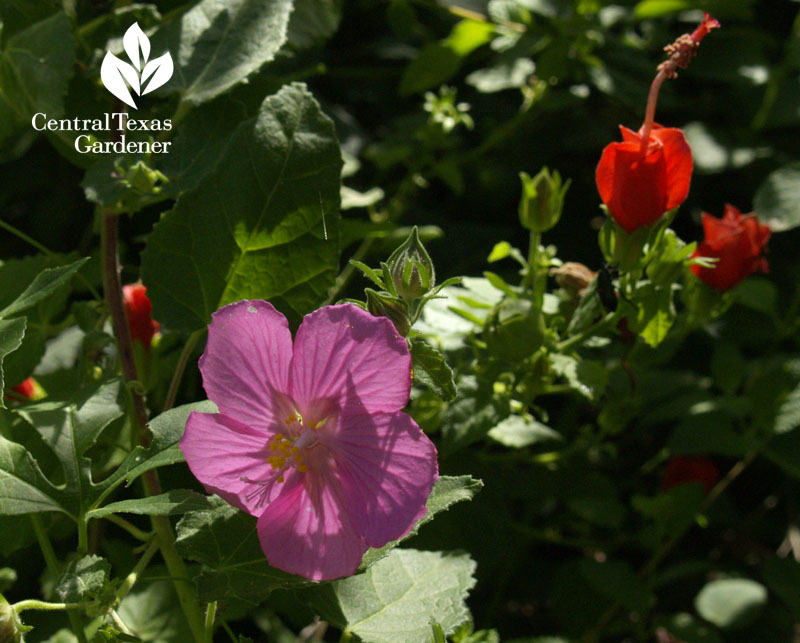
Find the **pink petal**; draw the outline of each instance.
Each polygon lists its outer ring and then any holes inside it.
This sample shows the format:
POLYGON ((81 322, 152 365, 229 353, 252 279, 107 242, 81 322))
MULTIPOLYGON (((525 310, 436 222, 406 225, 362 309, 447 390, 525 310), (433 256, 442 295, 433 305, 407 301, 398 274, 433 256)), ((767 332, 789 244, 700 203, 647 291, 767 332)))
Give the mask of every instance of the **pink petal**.
POLYGON ((223 307, 212 315, 212 322, 209 326, 207 346, 199 363, 205 391, 221 412, 255 428, 273 432, 274 419, 282 420, 292 412, 291 405, 284 399, 288 389, 288 376, 292 353, 292 341, 286 318, 266 301, 241 301, 223 307))
POLYGON ((270 503, 257 522, 257 529, 262 548, 270 565, 279 569, 314 580, 328 580, 351 575, 355 572, 367 548, 366 544, 352 529, 346 511, 342 505, 342 491, 335 478, 326 478, 316 475, 293 475, 284 485, 276 499, 270 503))
POLYGON ((350 517, 354 528, 371 547, 379 547, 406 534, 426 512, 425 504, 438 475, 437 453, 434 445, 407 414, 401 413, 341 418, 338 431, 329 447, 336 463, 350 517))
POLYGON ((253 515, 259 515, 263 510, 263 502, 269 499, 253 492, 268 491, 269 487, 250 483, 242 479, 259 480, 275 476, 266 461, 268 436, 222 414, 211 414, 192 412, 189 416, 184 434, 180 442, 180 447, 192 472, 210 493, 215 493, 231 504, 253 515))
POLYGON ((351 414, 400 411, 408 401, 411 383, 411 359, 405 339, 398 334, 390 321, 382 317, 378 318, 351 304, 323 307, 305 317, 296 334, 294 356, 291 366, 292 396, 303 414, 307 414, 312 422, 328 416, 333 407, 351 414))

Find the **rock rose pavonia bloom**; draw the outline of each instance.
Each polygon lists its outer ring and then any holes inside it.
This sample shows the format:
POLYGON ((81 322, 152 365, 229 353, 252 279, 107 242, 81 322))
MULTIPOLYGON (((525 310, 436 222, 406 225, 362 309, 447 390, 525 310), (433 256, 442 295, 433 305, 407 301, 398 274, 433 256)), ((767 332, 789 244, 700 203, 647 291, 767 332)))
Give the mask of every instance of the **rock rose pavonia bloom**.
POLYGON ((718 260, 712 269, 694 264, 690 266, 693 273, 708 285, 720 291, 729 290, 754 272, 768 272, 768 262, 762 255, 764 247, 771 235, 770 229, 765 225, 759 223, 756 214, 743 215, 734 205, 726 204, 722 220, 703 212, 702 217, 705 239, 698 247, 692 256, 712 257, 718 260))
POLYGON ((219 414, 191 413, 180 445, 191 470, 206 489, 257 518, 258 537, 270 566, 314 580, 326 580, 354 574, 367 547, 379 547, 406 534, 426 511, 425 503, 438 474, 435 446, 403 410, 408 400, 411 383, 411 360, 407 344, 388 319, 375 317, 351 304, 324 307, 304 317, 293 344, 287 321, 269 302, 243 301, 223 307, 212 316, 206 349, 200 360, 204 390, 219 409, 219 414))
POLYGON ((688 195, 693 166, 691 150, 681 129, 653 126, 647 144, 643 145, 642 130, 637 133, 623 126, 620 127, 623 141, 610 143, 604 150, 596 170, 596 182, 599 194, 612 216, 623 229, 630 233, 643 226, 654 224, 666 211, 681 205, 688 195))
POLYGON ((139 340, 145 348, 150 348, 153 337, 160 329, 159 323, 152 319, 152 304, 146 294, 146 287, 140 283, 123 286, 123 303, 133 341, 139 340))

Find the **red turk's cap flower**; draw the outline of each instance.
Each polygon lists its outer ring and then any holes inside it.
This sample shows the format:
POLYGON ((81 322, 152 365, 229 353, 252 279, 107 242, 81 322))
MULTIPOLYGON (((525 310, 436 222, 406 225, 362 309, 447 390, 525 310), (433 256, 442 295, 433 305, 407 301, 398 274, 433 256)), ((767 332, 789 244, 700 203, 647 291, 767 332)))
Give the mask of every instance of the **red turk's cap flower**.
POLYGON ((719 477, 719 470, 710 459, 703 455, 697 456, 678 456, 670 459, 665 469, 662 484, 662 490, 667 491, 679 485, 694 482, 701 482, 707 495, 719 477))
POLYGON ((642 130, 635 132, 621 125, 623 141, 611 143, 604 149, 596 170, 596 183, 601 198, 618 224, 629 233, 643 226, 653 224, 667 211, 680 205, 687 198, 693 166, 691 150, 682 131, 676 128, 666 128, 654 123, 646 147, 642 144, 642 130))
POLYGON ((729 290, 754 272, 768 272, 768 264, 762 253, 772 233, 767 226, 759 223, 756 214, 743 215, 736 207, 726 203, 723 219, 718 219, 705 212, 701 216, 706 239, 698 246, 692 257, 709 257, 719 259, 713 268, 708 268, 698 265, 690 265, 692 272, 708 285, 720 291, 729 290))
POLYGON ((701 23, 690 36, 695 45, 699 45, 702 39, 714 28, 718 28, 721 26, 718 20, 710 16, 708 13, 704 13, 703 19, 701 23))
POLYGON ((160 324, 151 318, 152 305, 146 294, 146 287, 139 283, 123 286, 123 293, 124 307, 133 341, 139 340, 145 348, 150 348, 153 336, 160 330, 160 324))
POLYGON ((35 387, 34 382, 32 378, 28 378, 16 386, 11 387, 11 390, 26 398, 32 399, 35 393, 35 387))

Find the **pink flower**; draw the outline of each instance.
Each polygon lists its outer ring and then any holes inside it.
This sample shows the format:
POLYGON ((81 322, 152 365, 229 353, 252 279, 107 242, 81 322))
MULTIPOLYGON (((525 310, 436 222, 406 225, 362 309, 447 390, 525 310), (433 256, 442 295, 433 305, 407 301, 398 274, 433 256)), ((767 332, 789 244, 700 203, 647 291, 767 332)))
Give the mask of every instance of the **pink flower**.
POLYGON ((367 547, 379 547, 406 534, 426 510, 425 503, 438 474, 435 446, 402 409, 407 403, 411 384, 411 359, 407 345, 388 319, 375 317, 351 304, 324 307, 306 316, 297 332, 294 347, 286 318, 265 301, 243 301, 223 307, 214 314, 200 368, 206 393, 219 409, 219 414, 191 413, 180 445, 190 468, 206 489, 258 518, 257 531, 266 557, 271 566, 315 580, 326 580, 354 574, 367 547))

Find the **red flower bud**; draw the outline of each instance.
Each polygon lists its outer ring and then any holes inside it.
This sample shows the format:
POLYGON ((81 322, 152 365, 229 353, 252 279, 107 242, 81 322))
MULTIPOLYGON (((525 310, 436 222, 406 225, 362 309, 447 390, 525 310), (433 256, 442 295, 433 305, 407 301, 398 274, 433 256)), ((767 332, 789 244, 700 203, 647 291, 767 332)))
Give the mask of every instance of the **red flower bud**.
POLYGON ((20 395, 31 400, 35 393, 35 389, 34 382, 32 378, 28 378, 19 384, 11 388, 12 390, 20 395))
POLYGON ((715 464, 704 455, 698 456, 678 456, 670 459, 665 469, 662 484, 662 490, 667 491, 679 485, 694 482, 702 483, 705 493, 709 492, 719 477, 719 471, 715 464))
POLYGON ((160 324, 151 318, 152 305, 146 294, 146 287, 139 283, 123 286, 123 293, 124 307, 133 341, 139 340, 145 348, 150 348, 153 336, 159 331, 160 324))
MULTIPOLYGON (((33 399, 36 391, 33 378, 29 377, 17 385, 10 388, 10 390, 27 399, 33 399)), ((6 394, 4 399, 15 400, 19 399, 6 394)))
POLYGON ((712 257, 719 259, 713 268, 708 268, 698 265, 690 265, 692 272, 708 285, 720 291, 725 291, 733 287, 754 272, 768 272, 768 263, 762 255, 764 247, 771 235, 770 229, 765 225, 759 223, 756 214, 742 215, 736 207, 726 203, 723 219, 718 219, 704 212, 702 217, 705 239, 699 246, 692 256, 712 257))
POLYGON ((642 130, 636 132, 621 126, 623 141, 611 143, 604 149, 596 170, 596 183, 601 198, 618 224, 629 233, 643 226, 653 224, 667 211, 680 205, 687 198, 693 166, 691 150, 682 131, 676 128, 666 128, 654 124, 646 146, 643 145, 642 130))

